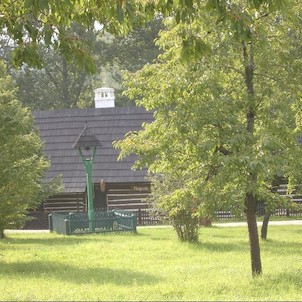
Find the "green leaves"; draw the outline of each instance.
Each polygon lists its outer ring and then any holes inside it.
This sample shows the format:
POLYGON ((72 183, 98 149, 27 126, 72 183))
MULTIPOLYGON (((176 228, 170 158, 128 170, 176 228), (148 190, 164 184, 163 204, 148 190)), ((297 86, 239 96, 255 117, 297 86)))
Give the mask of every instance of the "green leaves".
POLYGON ((38 13, 40 11, 48 11, 49 9, 49 1, 47 0, 25 0, 24 3, 25 8, 32 9, 33 9, 34 13, 38 13))
POLYGON ((253 0, 252 3, 255 8, 258 9, 260 8, 264 1, 262 0, 253 0))
MULTIPOLYGON (((135 26, 150 20, 159 14, 165 17, 173 17, 178 24, 190 24, 199 20, 207 21, 207 14, 216 19, 217 24, 223 23, 229 24, 238 37, 250 39, 250 33, 248 29, 252 24, 251 19, 254 10, 264 13, 269 13, 281 9, 285 11, 288 5, 288 0, 258 0, 236 1, 218 0, 196 1, 191 0, 167 1, 113 1, 109 6, 106 0, 97 0, 85 1, 81 0, 73 1, 28 0, 22 1, 2 0, 0 5, 1 13, 0 23, 1 29, 6 31, 6 34, 14 38, 20 48, 27 48, 32 43, 44 43, 48 46, 59 44, 66 45, 60 39, 64 39, 60 29, 66 30, 73 22, 77 22, 87 27, 91 26, 96 19, 106 30, 115 33, 125 33, 135 26)), ((207 42, 200 38, 194 42, 184 38, 184 45, 190 44, 191 51, 184 47, 183 57, 186 58, 208 52, 207 42)), ((20 65, 24 61, 33 64, 37 54, 29 61, 28 53, 24 50, 16 54, 16 64, 20 65)), ((87 68, 91 68, 91 59, 87 51, 85 56, 77 56, 77 60, 89 60, 90 62, 86 64, 87 68)), ((82 45, 81 49, 86 49, 82 45)))
POLYGON ((212 53, 211 45, 208 44, 203 40, 199 38, 191 37, 187 37, 182 40, 182 45, 181 56, 182 62, 187 63, 191 62, 191 61, 196 59, 197 60, 207 55, 212 53))
MULTIPOLYGON (((155 121, 133 136, 129 136, 117 145, 122 148, 121 157, 134 153, 139 156, 137 167, 147 166, 150 172, 161 175, 160 181, 163 186, 156 194, 160 206, 169 207, 174 214, 187 205, 182 194, 189 194, 191 201, 197 200, 199 210, 210 214, 216 209, 235 209, 241 215, 245 206, 244 200, 247 193, 266 200, 273 204, 277 204, 281 200, 271 192, 271 183, 277 175, 298 179, 301 175, 301 164, 294 159, 302 157, 302 148, 297 148, 294 121, 293 101, 299 88, 298 82, 293 85, 293 77, 301 75, 291 73, 294 68, 286 66, 299 66, 299 55, 292 57, 293 52, 286 51, 289 42, 287 29, 291 25, 280 17, 278 22, 268 14, 273 8, 268 6, 268 1, 248 2, 238 2, 226 5, 226 1, 207 1, 207 8, 210 12, 205 23, 205 11, 198 10, 198 19, 188 24, 182 18, 166 21, 168 29, 162 32, 158 42, 164 52, 155 63, 128 77, 129 95, 139 100, 138 104, 155 111, 155 121), (256 11, 259 7, 263 14, 256 11)), ((296 39, 290 39, 291 43, 296 39)))
POLYGON ((11 227, 12 225, 17 226, 21 225, 29 208, 37 206, 40 201, 36 198, 40 194, 41 186, 41 179, 44 173, 49 166, 49 163, 43 155, 42 144, 38 135, 33 129, 33 120, 30 112, 21 105, 15 98, 15 92, 10 77, 6 75, 4 63, 0 62, 0 139, 1 143, 0 154, 1 158, 0 165, 0 229, 11 227))
POLYGON ((21 66, 24 61, 28 62, 29 65, 34 66, 38 68, 42 68, 42 62, 40 57, 39 56, 39 46, 35 43, 30 43, 28 44, 22 45, 22 47, 15 48, 12 52, 12 58, 14 66, 14 67, 18 67, 21 66))
POLYGON ((45 24, 44 29, 44 41, 47 46, 51 45, 52 44, 53 32, 51 25, 47 24, 45 24))

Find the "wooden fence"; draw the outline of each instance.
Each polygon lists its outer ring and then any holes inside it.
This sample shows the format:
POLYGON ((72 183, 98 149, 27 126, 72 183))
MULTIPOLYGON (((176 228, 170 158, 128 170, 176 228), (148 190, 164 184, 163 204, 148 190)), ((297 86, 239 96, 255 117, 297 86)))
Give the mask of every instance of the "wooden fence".
MULTIPOLYGON (((165 224, 169 223, 167 218, 162 215, 155 215, 151 213, 149 209, 138 209, 129 211, 137 217, 137 224, 141 226, 146 225, 156 225, 165 224)), ((44 213, 41 211, 36 211, 31 213, 35 220, 30 221, 25 225, 24 229, 48 229, 48 214, 44 213)), ((283 208, 277 208, 272 214, 272 216, 283 217, 290 217, 295 216, 302 217, 302 210, 295 210, 283 208)), ((236 217, 231 211, 216 211, 213 219, 219 221, 224 221, 236 219, 244 219, 244 216, 240 217, 236 217)), ((260 202, 257 205, 257 212, 258 216, 263 216, 265 212, 264 204, 260 202)), ((299 204, 302 206, 302 202, 295 202, 299 204)), ((104 210, 103 208, 98 210, 104 210)))
MULTIPOLYGON (((288 208, 278 208, 274 210, 271 215, 279 217, 278 216, 282 217, 283 216, 287 217, 298 216, 302 216, 302 209, 301 210, 297 210, 288 208)), ((257 205, 257 215, 259 216, 263 216, 265 213, 265 206, 263 202, 258 202, 257 205)), ((295 201, 296 204, 302 207, 302 201, 295 201)))
POLYGON ((166 221, 167 223, 167 218, 162 215, 154 215, 149 213, 151 212, 147 209, 138 209, 137 211, 133 211, 133 214, 135 214, 137 218, 137 221, 138 225, 155 225, 164 224, 166 221))

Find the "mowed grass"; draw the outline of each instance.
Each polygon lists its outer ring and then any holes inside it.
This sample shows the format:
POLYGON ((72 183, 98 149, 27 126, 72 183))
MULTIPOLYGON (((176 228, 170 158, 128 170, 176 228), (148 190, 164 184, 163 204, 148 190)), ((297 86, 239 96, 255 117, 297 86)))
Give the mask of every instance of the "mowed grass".
POLYGON ((302 226, 270 226, 269 231, 269 240, 261 243, 263 270, 263 276, 256 278, 251 277, 249 248, 247 232, 245 227, 227 228, 200 228, 200 242, 196 244, 179 243, 173 228, 138 228, 138 234, 120 234, 65 236, 54 234, 10 234, 7 239, 0 241, 0 300, 28 301, 105 300, 221 300, 271 300, 302 300, 302 226))

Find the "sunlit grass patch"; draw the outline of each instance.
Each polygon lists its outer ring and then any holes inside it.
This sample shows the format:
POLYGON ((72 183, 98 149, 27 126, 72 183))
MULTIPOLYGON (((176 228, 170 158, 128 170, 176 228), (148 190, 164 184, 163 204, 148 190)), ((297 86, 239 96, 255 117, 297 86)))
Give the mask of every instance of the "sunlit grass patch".
POLYGON ((302 230, 300 226, 272 226, 269 230, 269 240, 261 243, 263 268, 264 274, 255 280, 251 276, 248 236, 246 228, 200 228, 200 242, 193 244, 178 242, 175 232, 170 228, 139 228, 137 235, 129 234, 103 235, 65 236, 53 234, 12 234, 6 239, 0 242, 0 275, 0 300, 69 300, 238 300, 301 300, 302 272, 301 254, 302 230))

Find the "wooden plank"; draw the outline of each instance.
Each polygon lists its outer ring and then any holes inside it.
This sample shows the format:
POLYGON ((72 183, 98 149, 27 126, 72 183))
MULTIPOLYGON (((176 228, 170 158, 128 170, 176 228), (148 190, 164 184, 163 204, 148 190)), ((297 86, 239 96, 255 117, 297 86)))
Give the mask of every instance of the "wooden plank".
POLYGON ((150 183, 117 183, 115 184, 108 184, 107 188, 108 192, 107 197, 107 204, 108 210, 114 209, 129 210, 131 211, 140 209, 144 209, 148 208, 148 204, 146 202, 146 198, 148 198, 150 194, 150 183))
POLYGON ((57 206, 52 206, 50 207, 45 207, 44 210, 46 212, 58 210, 74 211, 78 211, 83 212, 85 208, 84 207, 80 207, 74 206, 76 207, 64 206, 55 207, 57 206))
POLYGON ((65 193, 67 194, 60 194, 52 196, 46 200, 43 204, 44 211, 48 212, 51 211, 83 211, 85 208, 84 194, 82 193, 75 193, 71 194, 65 193))
POLYGON ((148 207, 148 205, 147 204, 139 203, 137 204, 124 204, 126 205, 116 204, 108 205, 108 210, 116 209, 127 210, 143 209, 147 209, 148 207))
POLYGON ((145 198, 149 196, 151 194, 147 193, 124 193, 114 194, 108 193, 107 196, 109 197, 124 198, 122 197, 136 196, 134 197, 138 196, 141 196, 145 198))

